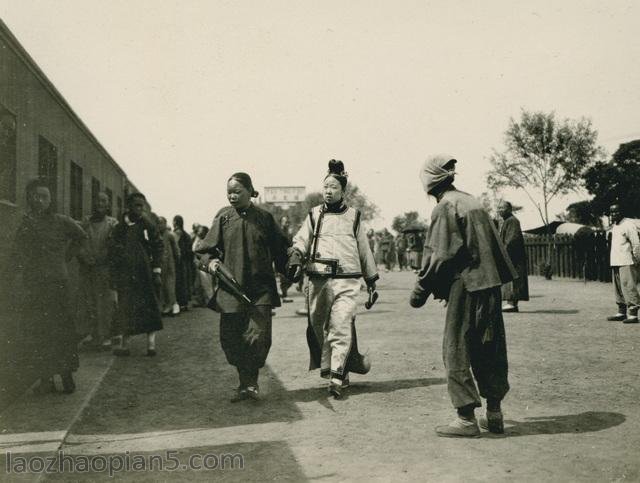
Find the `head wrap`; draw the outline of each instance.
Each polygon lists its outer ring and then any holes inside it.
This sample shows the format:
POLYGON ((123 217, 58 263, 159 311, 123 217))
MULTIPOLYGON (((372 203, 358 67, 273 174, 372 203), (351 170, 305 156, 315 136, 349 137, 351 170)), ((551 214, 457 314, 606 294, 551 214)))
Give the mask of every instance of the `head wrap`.
POLYGON ((339 160, 333 159, 329 161, 329 167, 328 174, 324 177, 325 180, 330 176, 335 178, 340 184, 343 190, 346 188, 347 183, 348 179, 348 175, 344 169, 344 163, 339 160))
POLYGON ((423 164, 419 175, 426 193, 431 194, 435 188, 444 183, 453 181, 455 174, 455 169, 453 165, 458 161, 454 157, 443 154, 439 154, 428 157, 423 164), (451 165, 444 169, 447 164, 451 165))
POLYGON ((232 175, 229 179, 229 181, 233 179, 238 182, 246 188, 249 192, 251 197, 258 197, 259 193, 254 189, 251 178, 247 173, 241 172, 237 172, 232 175))

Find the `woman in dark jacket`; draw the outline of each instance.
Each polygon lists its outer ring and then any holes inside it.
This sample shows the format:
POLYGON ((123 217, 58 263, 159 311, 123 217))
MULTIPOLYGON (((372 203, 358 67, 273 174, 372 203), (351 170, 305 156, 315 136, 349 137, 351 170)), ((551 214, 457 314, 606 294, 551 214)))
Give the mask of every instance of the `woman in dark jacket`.
POLYGON ((61 375, 64 393, 71 393, 76 389, 72 374, 79 366, 77 347, 79 338, 76 332, 71 304, 67 258, 71 244, 79 244, 88 237, 81 226, 65 215, 55 213, 50 190, 46 180, 37 179, 27 183, 26 192, 28 210, 16 234, 13 259, 17 274, 20 278, 21 312, 22 329, 28 337, 29 344, 28 353, 30 361, 41 374, 40 392, 54 391, 53 374, 61 375))
POLYGON ((220 324, 220 340, 228 362, 237 368, 240 386, 231 402, 258 398, 258 370, 264 366, 271 344, 271 308, 280 306, 273 264, 280 273, 284 273, 287 257, 288 241, 271 214, 253 204, 250 198, 258 196, 247 173, 236 173, 227 182, 227 195, 230 205, 219 211, 214 220, 210 230, 197 251, 201 256, 201 266, 213 273, 221 262, 229 269, 245 293, 253 303, 252 307, 238 300, 224 283, 218 283, 216 291, 209 304, 211 308, 221 313, 220 324))

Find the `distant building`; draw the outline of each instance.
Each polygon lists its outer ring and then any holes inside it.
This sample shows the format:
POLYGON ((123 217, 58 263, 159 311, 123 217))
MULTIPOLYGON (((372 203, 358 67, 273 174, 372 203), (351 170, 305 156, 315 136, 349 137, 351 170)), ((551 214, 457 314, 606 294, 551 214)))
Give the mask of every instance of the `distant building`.
POLYGON ((306 188, 303 186, 271 186, 266 188, 265 186, 262 201, 266 203, 270 203, 283 208, 286 209, 305 200, 306 192, 306 188))

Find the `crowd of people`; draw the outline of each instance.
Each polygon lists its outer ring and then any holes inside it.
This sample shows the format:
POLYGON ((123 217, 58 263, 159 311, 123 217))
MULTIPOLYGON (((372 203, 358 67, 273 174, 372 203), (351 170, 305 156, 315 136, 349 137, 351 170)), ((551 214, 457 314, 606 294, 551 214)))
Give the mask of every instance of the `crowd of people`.
MULTIPOLYGON (((233 173, 225 185, 229 204, 217 213, 210 228, 194 223, 191 235, 185 231, 183 217, 175 215, 170 228, 167 219, 153 213, 143 193, 131 193, 126 200, 126 210, 118 220, 108 215, 108 195, 99 194, 92 214, 81 223, 56 213, 47 182, 38 178, 27 185, 28 210, 15 237, 13 272, 22 288, 18 306, 31 345, 27 348, 41 372, 39 392, 56 391, 53 375, 59 374, 65 394, 75 391, 73 373, 79 365, 78 350, 80 339, 98 348, 111 349, 116 356, 130 356, 129 339, 137 334, 146 336, 147 356, 156 356, 156 333, 163 328, 163 316, 177 316, 195 305, 208 307, 220 313, 220 342, 228 363, 238 371, 238 384, 232 402, 259 399, 259 374, 271 350, 273 310, 287 300, 288 289, 295 284, 305 292, 310 370, 318 369, 332 398, 341 399, 349 385, 349 374, 366 374, 372 367, 367 357, 359 352, 355 317, 362 290, 375 295, 379 266, 391 271, 396 260, 401 271, 408 266, 417 271, 417 280, 408 302, 414 308, 422 307, 430 297, 446 301, 443 357, 449 394, 457 415, 453 422, 435 429, 443 437, 476 437, 482 427, 499 434, 504 430, 501 403, 509 389, 507 353, 503 312, 518 312, 518 301, 528 300, 527 268, 522 232, 509 202, 499 204, 500 223, 491 219, 479 201, 453 186, 457 159, 439 154, 426 160, 419 173, 425 192, 437 200, 425 240, 419 230, 394 237, 385 229, 377 233, 362 226, 360 211, 344 203, 349 181, 342 161, 331 160, 322 182, 323 203, 311 209, 297 233, 293 234, 286 216, 277 222, 269 211, 251 202, 258 194, 248 173, 233 173), (80 302, 76 308, 71 302, 68 263, 74 254, 80 263, 80 302), (482 405, 486 399, 486 416, 477 419, 474 410, 482 405)), ((619 216, 614 220, 619 228, 616 257, 612 256, 619 311, 614 320, 636 318, 640 299, 629 287, 638 280, 634 265, 636 254, 622 246, 630 235, 638 246, 637 232, 619 216)))

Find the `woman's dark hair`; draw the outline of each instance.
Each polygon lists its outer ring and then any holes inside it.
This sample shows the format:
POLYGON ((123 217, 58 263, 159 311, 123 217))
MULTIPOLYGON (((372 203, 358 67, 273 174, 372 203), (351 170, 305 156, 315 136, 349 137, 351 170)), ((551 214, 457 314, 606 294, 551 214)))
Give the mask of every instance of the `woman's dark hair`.
POLYGON ((183 229, 184 227, 184 220, 182 216, 180 215, 175 215, 173 219, 173 223, 183 229))
POLYGON ((346 188, 348 175, 345 171, 344 164, 341 160, 331 159, 328 164, 329 169, 327 175, 325 179, 330 176, 334 177, 340 184, 343 190, 346 188))
POLYGON ((246 173, 242 172, 237 172, 230 177, 228 181, 234 180, 238 182, 246 188, 249 192, 251 197, 255 198, 259 196, 259 194, 254 188, 250 175, 246 173))
POLYGON ((198 230, 202 232, 202 235, 201 235, 203 238, 208 234, 209 230, 209 228, 205 225, 201 225, 198 230))
POLYGON ((32 197, 35 192, 39 188, 43 187, 48 189, 51 197, 51 202, 45 213, 50 214, 55 213, 56 209, 56 202, 53 191, 51 188, 51 182, 48 178, 44 177, 39 177, 29 181, 26 186, 25 190, 27 201, 27 206, 32 210, 32 197))

